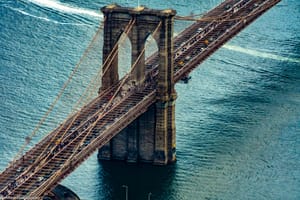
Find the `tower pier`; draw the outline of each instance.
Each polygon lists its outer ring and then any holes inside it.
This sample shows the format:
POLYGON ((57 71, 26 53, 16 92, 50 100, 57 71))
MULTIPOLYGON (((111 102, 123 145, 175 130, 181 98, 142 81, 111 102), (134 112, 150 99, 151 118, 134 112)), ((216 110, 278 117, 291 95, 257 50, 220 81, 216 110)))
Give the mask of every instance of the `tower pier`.
POLYGON ((156 84, 156 103, 151 106, 149 110, 139 117, 123 130, 108 143, 99 150, 98 157, 101 160, 123 160, 129 162, 142 162, 163 165, 176 161, 175 110, 175 102, 177 95, 174 86, 173 45, 173 29, 175 10, 154 10, 143 7, 131 8, 126 8, 115 5, 109 5, 101 9, 105 18, 104 27, 103 70, 102 85, 99 92, 103 91, 119 81, 118 70, 118 47, 117 43, 122 34, 126 34, 130 40, 132 47, 131 55, 132 65, 137 64, 132 71, 131 78, 136 84, 140 84, 144 82, 146 69, 145 60, 145 51, 143 51, 148 36, 152 35, 156 42, 158 47, 158 76, 156 84), (130 22, 132 27, 130 31, 126 33, 126 28, 130 22), (111 58, 112 52, 116 55, 111 58), (107 61, 107 57, 112 59, 107 61))

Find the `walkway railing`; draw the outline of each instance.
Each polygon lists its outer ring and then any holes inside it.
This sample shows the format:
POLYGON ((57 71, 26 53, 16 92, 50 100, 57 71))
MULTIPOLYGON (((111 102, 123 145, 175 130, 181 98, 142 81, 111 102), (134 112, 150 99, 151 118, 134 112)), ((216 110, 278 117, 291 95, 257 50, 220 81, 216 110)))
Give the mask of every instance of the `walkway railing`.
MULTIPOLYGON (((123 80, 105 91, 75 114, 68 119, 59 127, 44 138, 37 144, 20 158, 14 162, 0 174, 0 198, 5 197, 39 197, 50 191, 65 177, 69 174, 95 151, 100 148, 134 120, 146 111, 156 101, 156 81, 158 61, 158 57, 155 53, 146 61, 147 69, 146 71, 147 75, 146 82, 138 86, 133 85, 121 86, 123 88, 118 96, 111 101, 111 94, 119 87, 123 80), (40 162, 35 162, 38 157, 40 162)), ((209 56, 259 16, 281 0, 226 0, 214 9, 209 12, 185 30, 174 39, 174 67, 175 65, 174 75, 175 83, 186 76, 195 68, 209 56)))

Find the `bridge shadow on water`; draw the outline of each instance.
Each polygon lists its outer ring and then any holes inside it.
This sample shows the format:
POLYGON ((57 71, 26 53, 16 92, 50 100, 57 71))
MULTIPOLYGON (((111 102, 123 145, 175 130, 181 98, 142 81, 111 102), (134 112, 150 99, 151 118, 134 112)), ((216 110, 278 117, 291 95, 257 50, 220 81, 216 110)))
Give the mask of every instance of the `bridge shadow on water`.
POLYGON ((159 199, 163 200, 172 189, 171 187, 174 179, 176 168, 176 164, 172 164, 168 166, 154 166, 150 164, 129 164, 119 161, 99 161, 99 169, 98 177, 100 181, 98 190, 99 192, 98 198, 102 200, 121 200, 126 199, 126 186, 128 190, 128 199, 133 200, 154 199, 158 200, 159 199))

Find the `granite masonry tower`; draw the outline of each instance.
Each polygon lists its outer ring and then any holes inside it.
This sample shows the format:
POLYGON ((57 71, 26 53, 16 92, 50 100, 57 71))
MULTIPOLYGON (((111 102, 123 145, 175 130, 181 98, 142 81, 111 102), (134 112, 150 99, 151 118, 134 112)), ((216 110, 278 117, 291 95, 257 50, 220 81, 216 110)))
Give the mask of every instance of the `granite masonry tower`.
POLYGON ((156 84, 156 103, 151 106, 146 113, 143 114, 123 130, 108 143, 104 147, 99 150, 98 158, 102 160, 124 160, 128 162, 143 162, 164 165, 176 161, 175 118, 175 102, 177 95, 174 88, 173 43, 173 29, 174 17, 177 11, 171 10, 154 10, 143 7, 131 8, 126 8, 115 5, 109 5, 101 9, 105 17, 104 28, 103 63, 103 71, 106 71, 102 78, 102 84, 100 92, 108 88, 112 85, 119 81, 118 68, 118 48, 114 48, 119 39, 126 29, 129 23, 132 23, 130 32, 126 34, 130 41, 132 46, 131 57, 132 65, 137 61, 135 68, 133 69, 131 79, 137 84, 142 83, 145 79, 145 73, 146 69, 144 48, 148 36, 152 35, 158 46, 158 76, 156 84), (115 53, 115 57, 109 58, 110 54, 115 53), (111 59, 110 62, 104 62, 107 58, 111 59))

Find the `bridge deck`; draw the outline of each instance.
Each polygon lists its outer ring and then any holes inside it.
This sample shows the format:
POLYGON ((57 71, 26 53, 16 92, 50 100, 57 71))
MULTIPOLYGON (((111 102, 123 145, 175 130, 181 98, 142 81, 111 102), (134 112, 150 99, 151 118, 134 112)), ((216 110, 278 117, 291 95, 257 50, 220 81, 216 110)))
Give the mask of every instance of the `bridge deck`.
MULTIPOLYGON (((120 82, 116 85, 104 92, 74 115, 68 119, 59 127, 44 138, 18 160, 13 163, 0 174, 0 197, 18 197, 27 196, 36 197, 41 196, 52 189, 66 176, 70 173, 95 151, 100 148, 124 128, 144 112, 154 103, 156 98, 155 79, 157 72, 157 54, 155 54, 146 61, 147 67, 148 78, 144 85, 140 86, 134 86, 127 83, 123 86, 117 97, 112 99, 111 105, 109 104, 111 99, 111 92, 116 90, 120 82)), ((234 36, 245 27, 270 8, 281 0, 227 0, 203 16, 204 19, 211 18, 211 20, 199 21, 193 24, 176 37, 174 39, 174 63, 175 69, 174 74, 175 82, 177 82, 188 74, 209 56, 234 36)))

